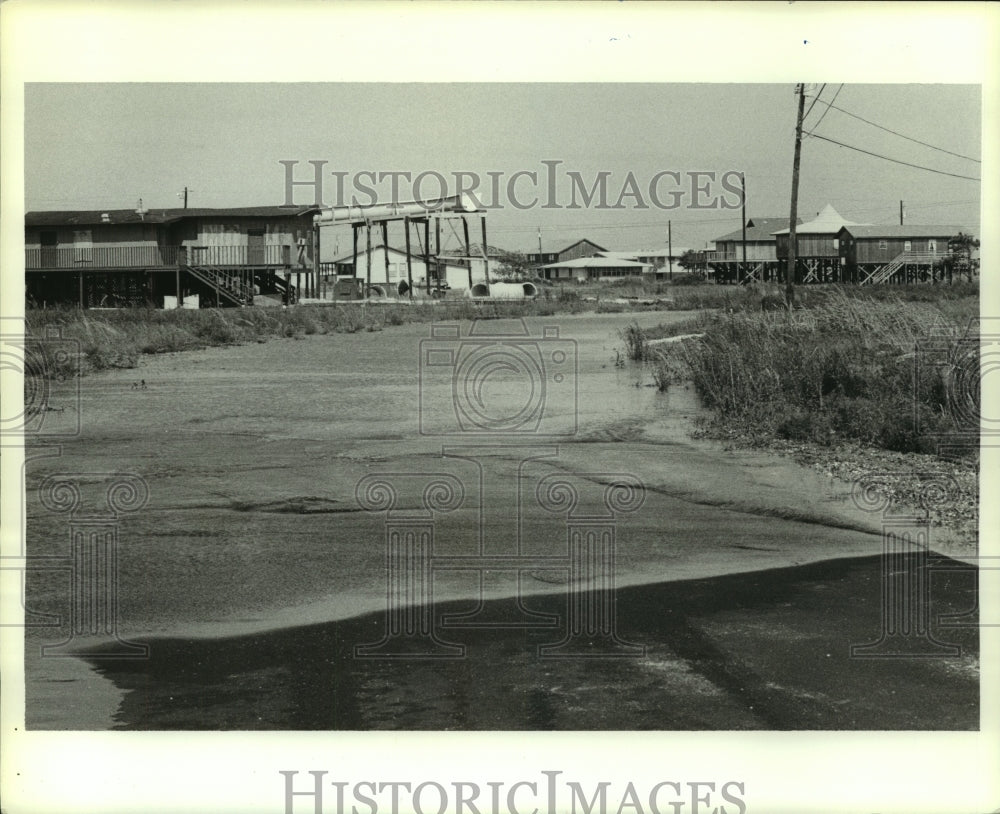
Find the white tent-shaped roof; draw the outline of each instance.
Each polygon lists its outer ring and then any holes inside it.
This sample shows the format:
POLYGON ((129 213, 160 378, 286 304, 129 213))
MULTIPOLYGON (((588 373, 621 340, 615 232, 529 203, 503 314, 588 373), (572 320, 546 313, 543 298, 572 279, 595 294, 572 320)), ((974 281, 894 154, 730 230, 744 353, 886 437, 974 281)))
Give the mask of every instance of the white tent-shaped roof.
MULTIPOLYGON (((868 225, 860 224, 844 219, 829 203, 813 220, 797 225, 796 230, 797 234, 836 234, 845 226, 868 225)), ((772 233, 776 235, 790 233, 787 227, 772 233)))

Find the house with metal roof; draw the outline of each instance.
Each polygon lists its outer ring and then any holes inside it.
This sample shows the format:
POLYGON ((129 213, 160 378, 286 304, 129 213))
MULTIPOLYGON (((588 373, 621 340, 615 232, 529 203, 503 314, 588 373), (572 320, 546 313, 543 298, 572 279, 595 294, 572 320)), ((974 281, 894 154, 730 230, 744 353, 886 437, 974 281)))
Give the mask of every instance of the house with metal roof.
POLYGON ((140 203, 136 209, 28 212, 25 218, 25 275, 28 300, 40 306, 68 301, 84 307, 135 305, 174 307, 196 299, 201 305, 244 305, 252 303, 255 295, 271 293, 289 299, 294 297, 303 274, 309 284, 312 268, 312 218, 318 207, 262 207, 175 209, 145 209, 140 203))
MULTIPOLYGON (((861 224, 849 221, 828 205, 811 220, 803 222, 799 218, 796 228, 796 282, 849 282, 861 284, 873 282, 913 282, 939 280, 948 272, 944 260, 949 255, 948 242, 960 232, 971 233, 956 226, 928 225, 883 225, 861 224)), ((787 268, 790 231, 786 217, 748 219, 745 236, 741 228, 715 239, 716 250, 709 253, 709 261, 719 283, 774 282, 783 281, 787 268)))
MULTIPOLYGON (((707 253, 707 262, 714 272, 718 283, 770 282, 778 280, 781 274, 776 249, 775 232, 788 225, 788 216, 769 216, 750 218, 746 221, 745 238, 743 227, 715 239, 715 249, 707 253)), ((802 223, 800 217, 796 223, 802 223)))
POLYGON ((621 258, 592 256, 557 262, 543 266, 541 270, 542 279, 557 281, 574 281, 578 282, 614 279, 624 277, 640 275, 653 269, 650 264, 621 258))
POLYGON ((838 234, 838 244, 842 263, 847 281, 861 284, 895 282, 911 283, 922 282, 936 282, 951 276, 951 265, 946 262, 950 256, 949 242, 961 232, 971 234, 969 229, 952 225, 871 225, 867 226, 844 226, 838 234))
POLYGON ((680 259, 691 250, 687 247, 673 246, 675 247, 662 246, 658 247, 628 251, 604 251, 597 253, 600 257, 629 260, 641 263, 648 264, 659 279, 663 279, 675 272, 680 273, 686 272, 679 264, 680 259))

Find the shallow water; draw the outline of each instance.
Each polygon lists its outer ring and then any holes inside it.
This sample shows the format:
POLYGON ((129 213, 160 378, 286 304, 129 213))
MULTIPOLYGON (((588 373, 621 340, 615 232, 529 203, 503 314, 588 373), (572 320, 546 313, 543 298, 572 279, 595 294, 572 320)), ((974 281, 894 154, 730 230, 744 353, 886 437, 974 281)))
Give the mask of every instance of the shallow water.
MULTIPOLYGON (((699 410, 693 394, 681 387, 659 394, 643 365, 616 363, 623 347, 618 331, 633 320, 645 327, 683 318, 684 314, 646 313, 530 318, 524 324, 500 320, 476 325, 493 336, 434 336, 429 325, 394 326, 379 332, 275 340, 264 344, 144 358, 139 370, 107 372, 81 379, 79 410, 52 414, 53 422, 80 420, 81 434, 63 444, 59 457, 38 457, 27 468, 28 549, 31 554, 66 558, 70 518, 42 507, 36 489, 45 476, 66 474, 83 483, 80 513, 108 517, 103 502, 109 473, 134 473, 148 486, 148 504, 118 517, 117 636, 135 641, 157 636, 216 637, 344 619, 383 610, 387 601, 387 531, 392 523, 433 522, 431 576, 424 583, 437 600, 465 601, 466 622, 502 629, 476 602, 493 598, 558 593, 575 579, 566 535, 573 524, 613 526, 616 586, 708 577, 881 552, 878 521, 845 500, 846 487, 771 456, 732 453, 688 438, 689 419, 699 410), (623 479, 642 485, 642 504, 611 514, 607 485, 623 479), (378 480, 395 493, 391 511, 364 511, 358 496, 378 480), (457 505, 429 514, 425 490, 436 479, 453 487, 457 505), (576 505, 541 506, 539 489, 561 479, 576 493, 576 505), (530 568, 503 562, 503 558, 530 558, 530 568)), ((75 692, 89 693, 95 676, 80 673, 77 659, 38 659, 37 645, 68 638, 69 570, 30 573, 29 606, 36 612, 63 613, 63 627, 28 629, 29 725, 62 728, 81 724, 75 692)), ((426 599, 419 586, 393 583, 405 605, 426 599)), ((73 636, 69 649, 92 646, 100 635, 86 630, 73 636)), ((105 687, 92 695, 112 714, 105 687)), ((525 610, 514 624, 538 620, 525 610)))

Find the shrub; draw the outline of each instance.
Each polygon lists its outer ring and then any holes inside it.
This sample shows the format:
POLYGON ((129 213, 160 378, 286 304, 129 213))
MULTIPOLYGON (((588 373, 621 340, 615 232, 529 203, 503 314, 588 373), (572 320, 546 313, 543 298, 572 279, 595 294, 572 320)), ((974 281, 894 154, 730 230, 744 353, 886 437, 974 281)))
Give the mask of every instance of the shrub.
POLYGON ((195 335, 211 344, 220 345, 235 344, 238 340, 238 334, 235 328, 222 315, 221 311, 213 309, 212 311, 206 311, 211 316, 195 328, 195 335))
POLYGON ((707 276, 699 272, 690 272, 692 273, 681 274, 672 280, 672 286, 684 286, 701 285, 707 283, 707 276))

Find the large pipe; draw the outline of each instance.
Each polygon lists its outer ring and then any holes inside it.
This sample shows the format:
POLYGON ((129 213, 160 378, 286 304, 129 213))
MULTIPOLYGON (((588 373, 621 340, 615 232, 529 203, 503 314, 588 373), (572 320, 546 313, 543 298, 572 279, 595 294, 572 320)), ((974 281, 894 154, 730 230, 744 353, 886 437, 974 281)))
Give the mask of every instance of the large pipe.
POLYGON ((489 286, 489 295, 494 299, 509 299, 514 300, 529 299, 535 296, 537 292, 534 285, 530 283, 515 283, 493 282, 489 286))
POLYGON ((532 299, 537 296, 537 289, 535 285, 529 282, 513 283, 493 282, 488 285, 484 283, 475 283, 470 290, 470 297, 475 298, 488 298, 506 300, 517 300, 532 299))
POLYGON ((359 222, 375 220, 386 220, 417 216, 424 216, 432 212, 451 212, 462 213, 479 211, 474 200, 470 196, 463 194, 434 199, 407 202, 380 204, 365 206, 347 206, 324 209, 313 217, 314 223, 359 222))

